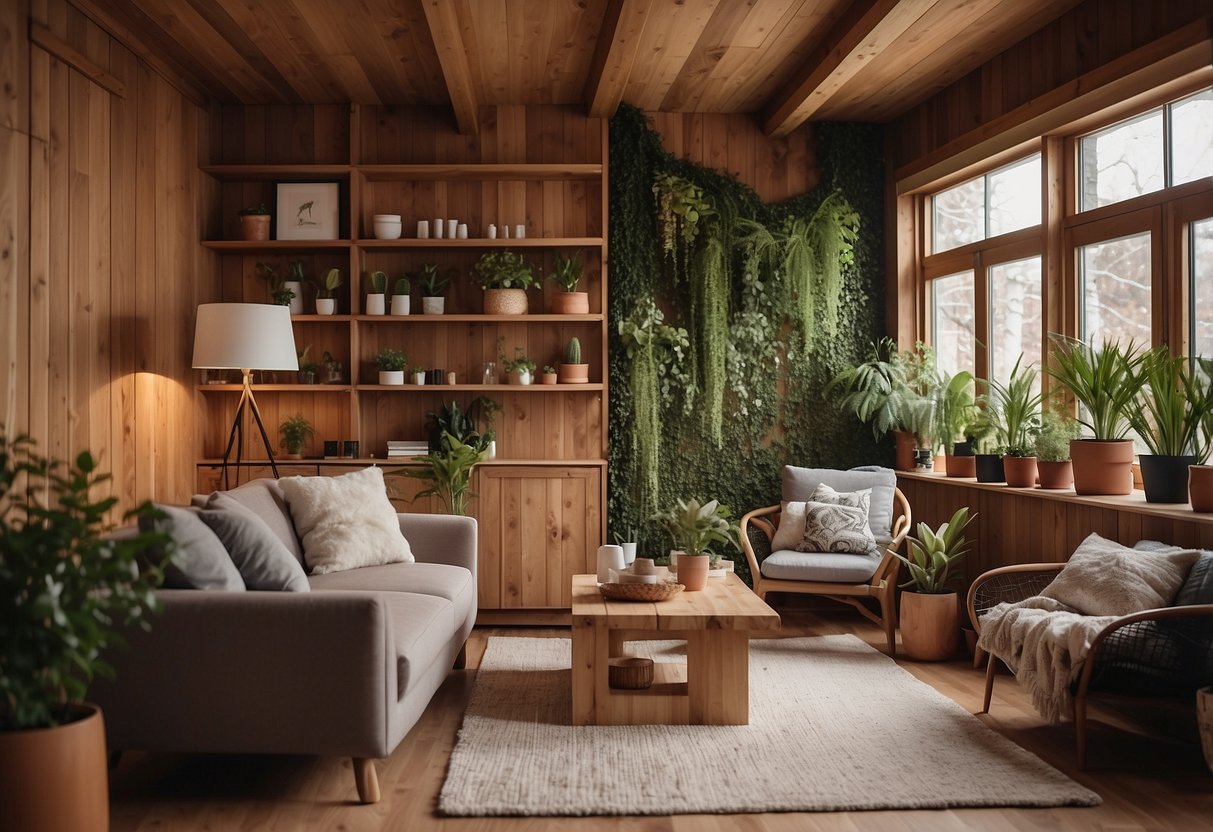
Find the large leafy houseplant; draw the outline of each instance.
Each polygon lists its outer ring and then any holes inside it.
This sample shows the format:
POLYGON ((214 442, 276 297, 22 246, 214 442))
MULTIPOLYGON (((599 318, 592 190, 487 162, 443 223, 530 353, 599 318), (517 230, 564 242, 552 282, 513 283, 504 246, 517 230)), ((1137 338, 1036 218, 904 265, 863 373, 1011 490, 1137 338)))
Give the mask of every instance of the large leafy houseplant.
POLYGON ((520 255, 509 251, 494 251, 483 254, 473 267, 475 283, 483 290, 496 289, 528 289, 535 284, 532 264, 520 255))
POLYGON ((449 433, 444 433, 442 440, 442 449, 417 458, 416 462, 425 467, 405 467, 389 473, 430 481, 431 486, 415 494, 414 500, 429 496, 437 497, 442 503, 447 513, 454 515, 465 515, 468 500, 476 495, 470 489, 470 479, 473 467, 487 458, 487 449, 479 450, 475 447, 464 443, 449 433))
POLYGON ((935 434, 947 454, 953 454, 958 443, 966 441, 972 432, 972 428, 978 416, 975 392, 975 380, 973 375, 965 370, 952 375, 942 374, 940 382, 940 387, 935 414, 936 423, 935 434))
POLYGON ((953 576, 952 570, 955 564, 968 553, 968 543, 964 533, 971 519, 968 507, 960 507, 951 518, 936 530, 932 530, 926 522, 920 522, 917 526, 917 535, 908 538, 908 555, 894 554, 908 569, 910 577, 901 587, 922 594, 940 594, 954 591, 948 585, 953 576))
POLYGON ((1052 364, 1047 372, 1082 405, 1077 421, 1090 430, 1096 440, 1120 440, 1125 438, 1129 429, 1127 414, 1136 394, 1135 377, 1143 356, 1131 341, 1125 348, 1118 343, 1105 341, 1099 349, 1081 341, 1052 333, 1052 364))
MULTIPOLYGON (((154 591, 163 579, 162 567, 172 548, 166 535, 144 531, 119 539, 107 537, 107 517, 117 504, 117 498, 92 496, 110 475, 98 473, 95 459, 85 450, 70 464, 42 457, 29 437, 9 439, 0 434, 0 594, 7 608, 0 618, 0 731, 39 729, 65 724, 77 717, 92 679, 114 674, 105 653, 124 644, 121 630, 134 626, 149 628, 149 615, 157 606, 154 591)), ((149 502, 124 515, 126 519, 152 518, 157 514, 149 502)))

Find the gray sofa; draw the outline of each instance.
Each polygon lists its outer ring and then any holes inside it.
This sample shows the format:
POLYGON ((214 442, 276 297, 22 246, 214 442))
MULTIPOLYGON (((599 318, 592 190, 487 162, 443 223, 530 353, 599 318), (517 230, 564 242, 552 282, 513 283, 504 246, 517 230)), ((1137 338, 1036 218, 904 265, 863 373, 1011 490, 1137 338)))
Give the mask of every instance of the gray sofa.
MULTIPOLYGON (((475 520, 466 517, 402 514, 398 519, 417 561, 310 576, 311 592, 160 590, 161 612, 153 616, 151 631, 130 633, 128 648, 113 653, 114 681, 98 680, 89 695, 103 708, 110 750, 338 755, 352 757, 359 798, 367 804, 380 796, 372 759, 387 757, 415 724, 452 668, 463 668, 464 646, 477 614, 475 520)), ((259 514, 297 557, 303 556, 280 491, 273 480, 258 480, 230 493, 259 514)))

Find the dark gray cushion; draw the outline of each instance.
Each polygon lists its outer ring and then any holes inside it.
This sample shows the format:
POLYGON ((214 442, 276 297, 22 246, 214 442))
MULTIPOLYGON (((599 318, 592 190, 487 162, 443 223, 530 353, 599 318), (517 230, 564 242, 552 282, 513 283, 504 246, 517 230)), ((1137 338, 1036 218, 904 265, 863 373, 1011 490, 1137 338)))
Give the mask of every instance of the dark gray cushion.
POLYGON ((249 590, 278 590, 306 592, 311 588, 300 564, 264 521, 225 494, 217 493, 207 502, 210 507, 201 511, 199 515, 223 543, 249 590))
POLYGON ((225 591, 245 591, 245 584, 223 544, 213 531, 199 518, 198 509, 156 504, 156 508, 166 516, 159 519, 140 517, 139 527, 146 531, 152 530, 168 535, 176 545, 171 561, 165 565, 164 587, 174 589, 191 589, 225 591))
POLYGON ((304 562, 303 547, 296 533, 290 511, 278 480, 266 478, 259 478, 227 491, 217 491, 208 496, 196 495, 191 503, 201 508, 212 508, 211 501, 219 494, 225 495, 260 518, 291 553, 302 566, 304 562))
POLYGON ((896 473, 891 469, 875 467, 845 471, 830 469, 816 469, 784 466, 782 480, 782 501, 808 501, 819 484, 826 484, 837 491, 852 492, 870 488, 872 490, 869 514, 869 526, 876 539, 886 541, 891 538, 896 482, 896 473))

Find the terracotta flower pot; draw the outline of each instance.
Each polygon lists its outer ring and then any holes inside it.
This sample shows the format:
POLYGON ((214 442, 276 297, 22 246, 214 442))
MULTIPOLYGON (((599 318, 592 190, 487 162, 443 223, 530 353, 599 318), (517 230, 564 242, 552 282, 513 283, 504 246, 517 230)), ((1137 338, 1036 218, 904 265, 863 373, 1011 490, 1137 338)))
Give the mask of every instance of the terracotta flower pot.
POLYGON ((1042 489, 1069 489, 1073 483, 1072 463, 1068 460, 1060 461, 1051 461, 1037 460, 1037 470, 1039 478, 1039 484, 1042 489))
POLYGON ((1111 440, 1071 439, 1070 448, 1075 491, 1079 495, 1129 495, 1133 489, 1132 468, 1134 452, 1132 440, 1111 440))
POLYGON ((1036 482, 1037 468, 1036 457, 1020 457, 1008 455, 1003 457, 1004 476, 1009 487, 1028 488, 1034 487, 1036 482))
POLYGON ((270 214, 256 214, 254 215, 240 215, 241 239, 245 241, 268 241, 270 234, 270 214))
POLYGON ((1202 512, 1213 512, 1213 465, 1191 465, 1189 469, 1189 494, 1193 511, 1202 512))
POLYGON ((942 661, 951 658, 957 650, 959 627, 959 618, 956 593, 927 594, 908 591, 901 594, 900 621, 903 649, 909 658, 921 661, 942 661))
POLYGON ((551 313, 556 314, 589 314, 589 297, 588 292, 554 292, 551 297, 551 313))
POLYGON ((104 832, 109 827, 108 782, 104 723, 100 710, 92 706, 84 706, 82 718, 68 724, 51 728, 8 732, 0 731, 0 829, 28 832, 57 832, 71 830, 104 832))
POLYGON ((540 376, 541 385, 556 385, 558 382, 558 377, 557 373, 542 373, 540 376))
POLYGON ((709 569, 709 556, 705 555, 690 556, 680 552, 677 559, 677 574, 678 582, 684 585, 686 591, 702 591, 706 585, 709 569))
POLYGON ((915 457, 916 437, 912 432, 896 431, 894 435, 895 441, 895 469, 902 471, 912 471, 915 467, 915 457))
POLYGON ((1152 503, 1188 503, 1188 472, 1190 467, 1196 463, 1196 456, 1176 456, 1141 454, 1139 458, 1146 501, 1152 503))
POLYGON ((971 455, 966 456, 948 455, 945 458, 945 465, 944 465, 946 476, 950 478, 976 478, 976 458, 971 455))
POLYGON ((514 288, 509 289, 487 289, 484 293, 484 313, 491 315, 522 315, 528 312, 528 300, 525 290, 514 288))
POLYGON ((588 383, 589 364, 572 364, 558 363, 557 367, 558 371, 558 379, 561 384, 581 384, 588 383))

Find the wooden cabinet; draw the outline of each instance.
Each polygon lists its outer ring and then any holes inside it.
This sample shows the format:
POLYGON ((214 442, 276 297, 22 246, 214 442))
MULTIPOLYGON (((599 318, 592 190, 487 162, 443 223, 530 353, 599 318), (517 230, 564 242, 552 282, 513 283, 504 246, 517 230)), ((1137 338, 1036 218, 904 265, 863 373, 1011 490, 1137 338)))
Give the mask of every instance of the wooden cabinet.
MULTIPOLYGON (((386 459, 387 441, 423 439, 428 414, 453 401, 464 407, 486 395, 502 407, 495 420, 498 459, 476 471, 473 486, 482 496, 471 508, 482 524, 481 606, 486 609, 552 609, 569 607, 568 575, 585 569, 603 538, 607 435, 607 122, 586 117, 575 107, 487 107, 479 136, 458 136, 442 117, 429 110, 350 106, 346 120, 331 106, 275 108, 274 116, 294 126, 287 133, 259 107, 224 107, 218 116, 217 158, 201 169, 213 179, 215 196, 202 245, 215 255, 217 296, 212 300, 268 302, 268 289, 254 274, 262 260, 284 275, 294 259, 313 277, 337 266, 345 278, 334 317, 314 314, 313 292, 305 289, 304 314, 293 317, 297 351, 310 346, 310 362, 327 351, 344 366, 339 385, 301 385, 287 373, 254 385, 256 397, 272 442, 284 417, 303 414, 315 427, 312 456, 325 440, 358 440, 359 459, 279 467, 282 474, 340 472, 354 465, 404 463, 386 459), (343 213, 338 241, 232 241, 238 209, 261 202, 274 205, 274 183, 282 181, 339 181, 343 213), (524 315, 484 315, 482 291, 471 281, 472 267, 483 253, 506 248, 530 259, 540 282, 528 292, 529 312, 524 315), (452 277, 443 315, 422 315, 419 286, 412 286, 412 314, 401 317, 366 315, 364 274, 385 271, 390 291, 399 277, 432 262, 452 277), (500 360, 519 349, 541 366, 559 363, 566 343, 575 336, 590 367, 588 384, 509 386, 500 360), (590 306, 587 314, 552 314, 554 283, 547 281, 558 253, 580 257, 590 306), (409 365, 456 375, 454 385, 380 386, 374 358, 387 346, 406 353, 409 365), (455 218, 469 226, 467 239, 416 238, 417 221, 455 218), (396 240, 372 239, 375 213, 401 213, 405 236, 396 240), (498 373, 485 384, 483 367, 496 362, 498 373), (490 223, 499 229, 498 239, 487 238, 490 223), (517 225, 526 227, 525 239, 514 238, 517 225)), ((212 489, 240 390, 239 385, 198 385, 204 417, 199 457, 199 490, 212 489)), ((434 500, 407 501, 425 485, 417 480, 392 478, 402 511, 437 511, 434 500)), ((246 450, 250 471, 264 476, 264 452, 255 440, 246 450)))

